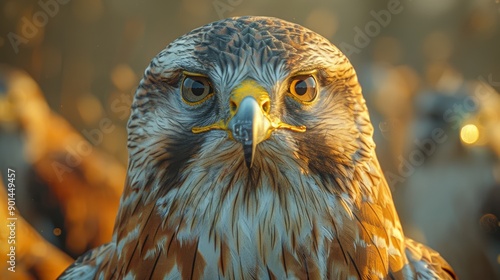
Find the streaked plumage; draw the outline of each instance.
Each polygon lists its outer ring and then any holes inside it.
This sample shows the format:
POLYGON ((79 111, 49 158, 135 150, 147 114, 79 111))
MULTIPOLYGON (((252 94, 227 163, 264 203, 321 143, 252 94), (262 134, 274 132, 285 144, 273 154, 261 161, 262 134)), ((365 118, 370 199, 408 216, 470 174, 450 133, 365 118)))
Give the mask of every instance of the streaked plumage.
POLYGON ((387 185, 375 155, 371 124, 355 71, 345 56, 323 37, 301 26, 274 18, 258 17, 240 17, 218 21, 196 29, 174 41, 155 57, 147 69, 136 93, 128 126, 129 165, 126 185, 115 227, 113 241, 82 256, 62 277, 78 279, 146 279, 353 279, 404 278, 411 279, 452 278, 451 269, 438 254, 415 242, 405 238, 387 185), (194 95, 184 95, 185 86, 198 79, 203 90, 214 91, 199 101, 194 95), (314 86, 317 96, 303 101, 304 82, 310 77, 306 92, 314 86))

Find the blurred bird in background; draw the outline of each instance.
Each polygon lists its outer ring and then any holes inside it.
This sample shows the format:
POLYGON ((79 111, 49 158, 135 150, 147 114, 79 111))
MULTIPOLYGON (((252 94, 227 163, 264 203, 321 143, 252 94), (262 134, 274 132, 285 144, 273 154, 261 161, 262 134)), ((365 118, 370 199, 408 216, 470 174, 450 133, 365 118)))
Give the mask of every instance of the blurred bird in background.
POLYGON ((496 205, 500 205, 498 186, 500 179, 499 158, 500 102, 498 75, 486 74, 468 80, 451 61, 457 47, 451 41, 450 35, 443 32, 435 31, 426 35, 422 45, 424 53, 424 74, 420 75, 415 68, 402 62, 404 52, 399 39, 392 37, 381 37, 375 43, 373 60, 363 67, 360 76, 364 94, 371 108, 370 115, 376 129, 374 136, 381 165, 391 188, 398 211, 407 235, 434 248, 451 263, 460 279, 500 279, 500 243, 496 236, 500 231, 499 215, 496 205), (434 141, 435 132, 442 136, 438 143, 434 141))
MULTIPOLYGON (((28 222, 39 230, 40 234, 70 256, 75 257, 92 248, 110 240, 124 182, 125 168, 113 158, 95 148, 76 131, 62 117, 51 111, 44 99, 42 92, 34 80, 24 72, 1 65, 0 70, 0 147, 2 155, 0 166, 4 171, 8 167, 15 168, 18 175, 16 181, 16 195, 19 214, 25 217, 28 222)), ((39 258, 45 258, 44 262, 51 262, 52 254, 39 254, 39 258)), ((34 241, 41 238, 37 235, 33 235, 34 241)), ((19 242, 26 242, 29 236, 19 242)))
POLYGON ((405 237, 386 181, 380 169, 372 138, 373 130, 354 69, 345 56, 327 40, 306 28, 276 18, 256 17, 241 17, 218 21, 196 29, 176 40, 156 56, 148 67, 136 93, 128 126, 129 163, 127 177, 112 241, 83 255, 62 275, 61 279, 157 279, 161 278, 178 279, 283 279, 287 278, 310 279, 455 279, 453 271, 439 254, 423 245, 405 237))
POLYGON ((410 137, 420 139, 420 143, 409 146, 405 154, 409 155, 418 150, 424 151, 426 164, 415 169, 412 175, 401 189, 401 201, 406 207, 402 214, 407 219, 408 232, 432 244, 436 244, 451 257, 448 260, 461 268, 457 268, 465 278, 495 279, 500 277, 500 270, 496 262, 499 249, 498 241, 487 239, 484 227, 492 233, 498 231, 500 223, 485 220, 498 217, 496 211, 485 211, 487 201, 499 203, 494 194, 498 186, 494 185, 499 155, 494 151, 498 149, 500 125, 499 119, 500 97, 492 87, 482 82, 463 81, 458 83, 459 86, 451 91, 430 89, 419 93, 415 103, 417 116, 412 129, 413 133, 410 137), (437 142, 433 148, 428 143, 422 144, 432 138, 432 132, 441 128, 446 134, 446 144, 437 142), (467 260, 457 256, 465 249, 478 264, 469 267, 467 260), (438 183, 431 179, 439 176, 443 177, 438 183), (428 206, 424 208, 419 207, 423 202, 428 206), (442 158, 453 159, 443 163, 442 158), (461 244, 460 248, 450 245, 461 244), (448 220, 443 224, 442 219, 448 220))

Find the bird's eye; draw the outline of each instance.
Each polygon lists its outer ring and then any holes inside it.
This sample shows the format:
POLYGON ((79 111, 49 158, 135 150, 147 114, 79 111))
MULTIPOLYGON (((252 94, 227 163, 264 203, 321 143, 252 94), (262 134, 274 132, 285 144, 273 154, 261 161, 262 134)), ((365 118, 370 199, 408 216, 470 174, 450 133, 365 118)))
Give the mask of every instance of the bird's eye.
POLYGON ((312 102, 316 98, 317 94, 317 85, 315 78, 311 75, 300 75, 294 77, 291 79, 289 91, 296 100, 303 102, 312 102))
POLYGON ((181 89, 182 95, 183 100, 190 104, 196 104, 200 103, 205 100, 211 95, 213 94, 213 89, 210 82, 208 78, 203 76, 186 76, 183 81, 181 89))

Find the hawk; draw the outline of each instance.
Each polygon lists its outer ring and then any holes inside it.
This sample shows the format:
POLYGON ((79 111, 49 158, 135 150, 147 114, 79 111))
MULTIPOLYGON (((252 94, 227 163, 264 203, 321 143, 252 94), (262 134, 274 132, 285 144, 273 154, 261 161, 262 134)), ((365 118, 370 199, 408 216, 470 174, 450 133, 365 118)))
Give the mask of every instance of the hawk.
POLYGON ((391 279, 454 279, 454 272, 438 253, 405 237, 387 184, 376 157, 372 137, 373 129, 354 69, 346 57, 325 38, 299 25, 271 17, 237 17, 217 21, 195 29, 171 43, 151 61, 136 92, 128 125, 129 163, 125 187, 115 225, 112 241, 83 255, 61 275, 62 279, 391 279))

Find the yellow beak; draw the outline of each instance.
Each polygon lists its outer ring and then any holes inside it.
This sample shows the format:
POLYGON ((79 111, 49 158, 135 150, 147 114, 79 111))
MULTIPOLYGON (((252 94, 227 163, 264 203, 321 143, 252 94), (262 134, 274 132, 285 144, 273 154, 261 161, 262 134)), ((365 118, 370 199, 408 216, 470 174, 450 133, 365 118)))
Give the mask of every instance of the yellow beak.
POLYGON ((192 133, 201 133, 216 129, 228 131, 230 138, 235 140, 243 145, 244 157, 247 167, 250 168, 253 166, 255 151, 258 144, 269 138, 274 130, 279 128, 283 128, 298 132, 303 132, 306 130, 305 126, 293 126, 282 122, 278 119, 271 118, 270 113, 271 106, 269 95, 265 89, 254 80, 245 80, 232 91, 230 98, 230 118, 226 121, 222 120, 214 124, 203 127, 192 127, 192 133))
POLYGON ((233 92, 230 99, 231 118, 228 124, 228 129, 231 133, 230 136, 235 140, 243 144, 244 156, 247 167, 252 168, 256 146, 263 141, 270 137, 272 130, 271 122, 269 117, 270 105, 270 99, 268 93, 256 82, 252 80, 246 80, 238 87, 233 92))

